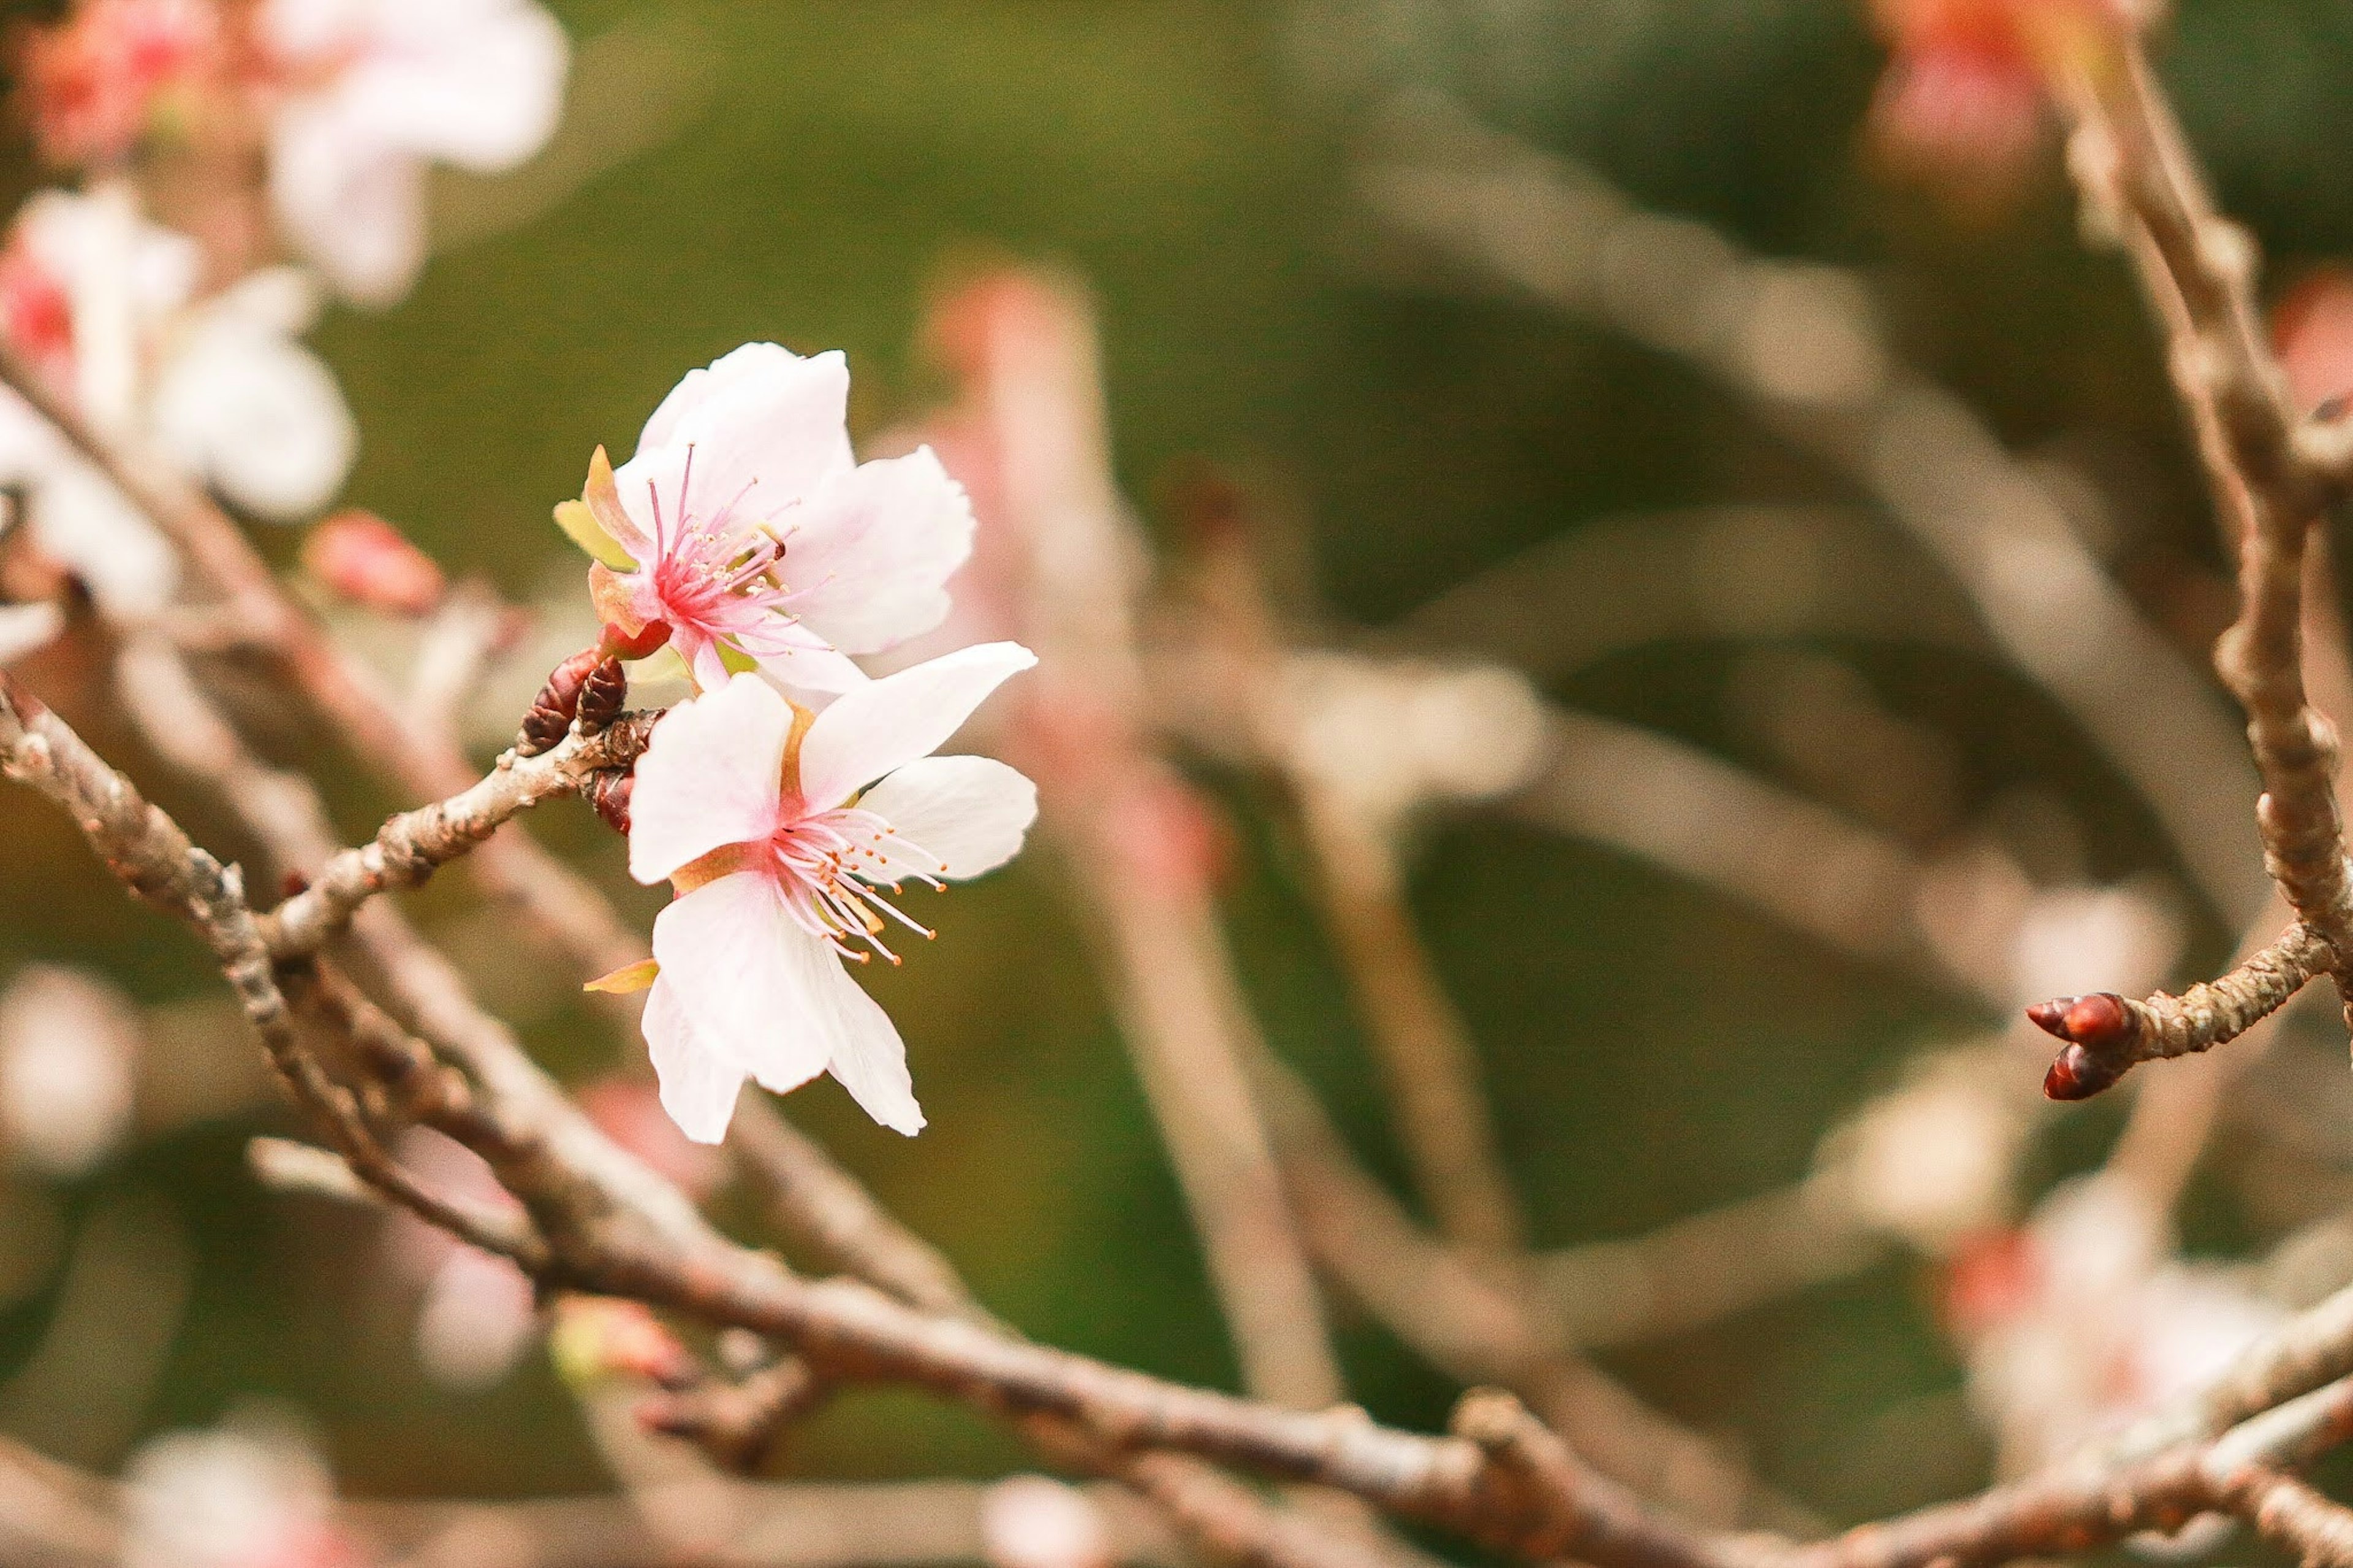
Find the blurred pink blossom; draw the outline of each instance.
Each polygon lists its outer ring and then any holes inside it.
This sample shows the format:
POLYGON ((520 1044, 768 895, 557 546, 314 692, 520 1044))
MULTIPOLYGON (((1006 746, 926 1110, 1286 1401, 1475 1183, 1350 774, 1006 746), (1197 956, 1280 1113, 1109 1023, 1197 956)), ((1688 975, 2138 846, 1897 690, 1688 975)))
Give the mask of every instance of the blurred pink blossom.
POLYGON ((2281 300, 2272 313, 2273 333, 2296 407, 2308 412, 2353 393, 2353 268, 2330 265, 2306 275, 2281 300))
POLYGON ((372 512, 353 508, 325 519, 305 537, 301 555, 305 569, 319 584, 343 601, 392 615, 414 617, 427 616, 442 602, 447 583, 439 567, 388 521, 372 512))
POLYGON ((84 1173, 106 1156, 129 1131, 133 1114, 136 1074, 144 1037, 140 1016, 131 1001, 111 984, 79 971, 37 963, 21 970, 0 994, 0 1134, 11 1161, 52 1176, 73 1176, 84 1173))
POLYGON ((666 634, 702 688, 715 688, 751 661, 795 689, 838 692, 865 679, 846 655, 875 652, 938 626, 950 608, 944 584, 969 554, 974 522, 965 497, 928 449, 858 465, 845 426, 849 374, 838 352, 806 359, 772 343, 750 343, 687 375, 648 419, 632 458, 615 473, 598 449, 581 501, 558 508, 559 521, 598 557, 590 576, 600 615, 628 646, 645 648, 666 634))
POLYGON ((1998 194, 2014 184, 2042 141, 2049 86, 2060 73, 2097 69, 2132 18, 2130 0, 1872 0, 1873 16, 1890 48, 1890 60, 1872 105, 1869 131, 1879 152, 1894 164, 1986 194, 1998 194))
POLYGON ((2115 1176, 2095 1176, 2063 1184, 2045 1199, 2024 1229, 1987 1233, 1957 1254, 1947 1289, 1947 1312, 1968 1355, 1971 1402, 2000 1435, 2007 1473, 2053 1461, 2142 1415, 2207 1385, 2284 1315, 2284 1309, 2257 1298, 2225 1270, 2182 1262, 2172 1257, 2167 1223, 2136 1187, 2115 1176))
POLYGON ((326 1468, 308 1444, 292 1432, 273 1426, 250 1430, 179 1431, 152 1438, 134 1454, 124 1475, 125 1537, 121 1558, 126 1568, 360 1568, 370 1553, 332 1518, 333 1485, 326 1468))
POLYGON ((218 5, 211 0, 81 0, 59 24, 27 34, 21 57, 22 89, 37 142, 45 159, 63 165, 102 165, 121 162, 152 132, 176 94, 200 92, 223 61, 223 41, 218 5))
MULTIPOLYGON (((192 240, 142 219, 121 186, 90 193, 39 192, 20 211, 0 252, 0 327, 65 398, 100 426, 137 428, 187 471, 255 515, 280 521, 308 516, 339 488, 356 450, 356 432, 332 373, 295 338, 311 324, 317 304, 301 273, 268 268, 212 296, 196 297, 200 261, 192 240)), ((121 494, 14 394, 0 394, 0 481, 26 490, 30 527, 43 552, 80 576, 109 608, 133 614, 163 604, 178 580, 174 553, 121 494)))
POLYGON ((1107 1568, 1115 1560, 1110 1532, 1098 1508, 1080 1490, 1044 1476, 1012 1476, 989 1488, 981 1504, 980 1525, 985 1556, 991 1568, 1107 1568))
POLYGON ((426 169, 434 161, 480 174, 516 167, 544 145, 557 123, 568 62, 568 40, 552 16, 532 0, 262 0, 256 26, 278 91, 269 135, 270 196, 289 238, 348 297, 364 303, 389 303, 408 290, 426 254, 426 169))
POLYGON ((1034 785, 990 758, 932 755, 1004 679, 1036 662, 1024 647, 997 642, 961 650, 853 689, 814 715, 748 674, 670 711, 637 766, 629 869, 641 883, 672 880, 678 895, 654 923, 653 950, 660 967, 642 1019, 666 1108, 691 1140, 720 1142, 746 1077, 781 1094, 829 1069, 877 1121, 910 1136, 923 1126, 897 1028, 840 965, 862 945, 897 962, 882 940, 886 916, 925 936, 931 933, 881 895, 912 879, 935 887, 991 870, 1017 853, 1037 810, 1034 785))
MULTIPOLYGON (((495 1384, 512 1368, 537 1335, 536 1303, 532 1282, 511 1260, 474 1249, 403 1210, 390 1218, 385 1242, 396 1272, 422 1286, 414 1342, 419 1364, 435 1383, 452 1389, 473 1390, 495 1384)), ((428 1128, 412 1128, 400 1138, 396 1156, 430 1188, 480 1205, 511 1207, 515 1204, 479 1155, 428 1128)))

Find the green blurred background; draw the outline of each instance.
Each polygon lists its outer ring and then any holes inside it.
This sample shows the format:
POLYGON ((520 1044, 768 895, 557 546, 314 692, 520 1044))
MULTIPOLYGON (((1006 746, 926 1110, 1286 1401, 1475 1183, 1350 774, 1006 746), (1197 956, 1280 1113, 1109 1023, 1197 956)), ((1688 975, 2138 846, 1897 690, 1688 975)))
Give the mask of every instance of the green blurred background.
MULTIPOLYGON (((1076 268, 1097 292, 1120 478, 1148 512, 1172 465, 1201 458, 1247 478, 1300 527, 1324 608, 1350 623, 1388 622, 1481 568, 1593 520, 1709 500, 1855 500, 1686 369, 1527 309, 1384 286, 1379 237, 1347 194, 1346 160, 1368 110, 1400 88, 1436 88, 1487 121, 1586 159, 1650 205, 1709 219, 1758 249, 1862 268, 1905 356, 1968 397, 2019 451, 2063 451, 2111 488, 2128 584, 2211 570, 2211 527, 2136 298, 2117 261, 2082 251, 2052 154, 2008 210, 1973 216, 1874 174, 1859 143, 1881 51, 1847 0, 1376 0, 1315 5, 981 0, 649 5, 581 0, 554 6, 584 49, 582 82, 552 163, 592 175, 445 186, 453 245, 396 310, 331 314, 314 339, 341 376, 365 435, 348 499, 398 520, 448 565, 527 596, 571 563, 546 519, 599 440, 620 449, 678 374, 750 338, 849 351, 861 434, 922 412, 945 387, 915 342, 927 295, 976 258, 1044 259, 1076 268)), ((1617 856, 1490 820, 1437 824, 1418 857, 1413 901, 1497 1086, 1505 1151, 1546 1246, 1627 1235, 1803 1174, 1819 1135, 1920 1047, 1991 1024, 1958 998, 1838 958, 1716 897, 1617 856)), ((1179 1377, 1229 1384, 1233 1366, 1147 1112, 1043 858, 942 902, 942 938, 887 984, 933 1125, 913 1142, 872 1128, 828 1081, 788 1106, 969 1273, 990 1306, 1039 1338, 1179 1377)), ((111 1466, 142 1432, 206 1422, 259 1394, 308 1411, 349 1490, 363 1495, 573 1491, 603 1484, 576 1414, 541 1355, 481 1396, 439 1394, 416 1371, 365 1222, 254 1188, 240 1147, 273 1118, 238 1115, 175 1130, 77 1184, 8 1200, 22 1247, 127 1198, 194 1249, 186 1314, 153 1395, 73 1457, 111 1466)), ((1779 1487, 1841 1518, 1920 1500, 1968 1481, 1980 1465, 1922 1278, 1896 1264, 1683 1339, 1603 1359, 1670 1412, 1735 1438, 1779 1487)), ((2209 0, 2186 6, 2165 59, 2193 136, 2283 273, 2353 247, 2353 9, 2331 0, 2209 0)), ((1822 645, 1862 670, 1889 706, 1955 738, 1968 811, 2027 790, 2065 805, 2095 879, 2167 868, 2151 824, 2045 698, 1992 663, 1918 648, 1822 645)), ((1252 992, 1277 1048, 1314 1078, 1369 1160, 1397 1173, 1368 1058, 1297 877, 1297 853, 1250 783, 1209 774, 1244 848, 1227 901, 1252 992)), ((174 928, 122 900, 46 811, 0 799, 0 973, 35 957, 93 965, 157 1005, 210 995, 203 957, 174 928)), ((800 1475, 994 1474, 1021 1458, 981 1425, 913 1397, 849 1396, 794 1439, 783 1468, 800 1475)), ((1779 766, 1725 710, 1739 646, 1679 641, 1610 658, 1554 688, 1566 700, 1682 735, 1768 773, 1779 766)), ((1346 1323, 1354 1390, 1381 1417, 1431 1426, 1451 1393, 1374 1330, 1346 1323)), ((623 1049, 567 999, 534 992, 515 1000, 535 1051, 567 1077, 592 1076, 623 1049)), ((26 1291, 0 1310, 0 1379, 50 1327, 59 1274, 26 1265, 26 1291)), ((644 917, 614 839, 569 806, 543 826, 644 917)), ((2191 1240, 2226 1249, 2258 1233, 2228 1179, 2199 1190, 2191 1240)), ((2046 1175, 2094 1159, 2116 1123, 2105 1105, 2072 1114, 2038 1158, 2046 1175)), ((345 782, 347 830, 386 804, 345 782)), ((422 900, 430 919, 467 919, 453 887, 422 900)), ((202 1005, 182 1009, 192 1038, 226 1026, 202 1005)))

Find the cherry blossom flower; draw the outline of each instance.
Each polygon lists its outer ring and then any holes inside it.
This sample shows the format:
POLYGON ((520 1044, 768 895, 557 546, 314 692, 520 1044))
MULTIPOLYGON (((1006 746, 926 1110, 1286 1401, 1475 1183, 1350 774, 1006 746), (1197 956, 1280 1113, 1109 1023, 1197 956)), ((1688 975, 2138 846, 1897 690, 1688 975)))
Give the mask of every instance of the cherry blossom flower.
POLYGON ((530 0, 263 0, 256 24, 280 91, 269 132, 271 198, 282 227, 344 295, 363 303, 386 304, 406 292, 425 258, 425 167, 437 161, 476 173, 497 173, 521 164, 546 142, 558 119, 568 61, 568 42, 554 17, 530 0))
MULTIPOLYGON (((192 240, 142 219, 119 185, 85 195, 45 191, 25 205, 0 255, 0 329, 57 389, 102 427, 132 427, 241 509, 272 521, 306 517, 339 489, 356 449, 355 429, 331 372, 293 337, 309 324, 317 304, 302 275, 290 268, 267 268, 207 299, 195 298, 200 261, 192 240)), ((132 505, 20 398, 0 393, 0 481, 26 492, 29 524, 43 552, 79 575, 109 609, 134 614, 164 604, 178 580, 174 554, 132 505)))
POLYGON ((52 604, 0 605, 0 668, 47 645, 62 632, 66 622, 62 612, 52 604))
POLYGON ((1971 184, 1986 194, 1998 194, 2013 184, 2042 140, 2048 84, 2058 71, 2093 67, 2133 18, 2135 0, 1873 0, 1872 11, 1891 48, 1891 60, 1871 109, 1871 131, 1882 153, 1894 164, 1971 184))
POLYGON ((704 689, 753 664, 804 691, 840 691, 865 679, 846 655, 876 652, 938 626, 950 609, 945 583, 969 555, 974 524, 967 499, 929 450, 856 464, 845 426, 849 374, 839 352, 804 358, 772 343, 748 343, 684 378, 649 418, 633 456, 617 473, 598 448, 581 500, 557 508, 558 522, 593 555, 591 591, 615 644, 643 652, 667 639, 704 689))
MULTIPOLYGON (((510 1260, 467 1246, 404 1210, 395 1214, 384 1237, 394 1272, 415 1283, 420 1290, 414 1341, 418 1363, 435 1384, 456 1391, 479 1391, 500 1382, 538 1335, 537 1305, 531 1279, 510 1260)), ((516 1203, 480 1158, 452 1140, 425 1128, 411 1128, 402 1136, 397 1152, 401 1163, 431 1186, 480 1205, 512 1209, 516 1203)))
POLYGON ((147 1441, 133 1456, 124 1475, 124 1536, 121 1558, 127 1568, 360 1568, 368 1553, 333 1518, 334 1491, 332 1478, 307 1438, 280 1423, 234 1425, 216 1431, 173 1431, 147 1441))
POLYGON ((670 710, 636 767, 630 871, 642 883, 671 880, 677 895, 655 922, 652 945, 659 969, 642 1021, 666 1108, 690 1139, 718 1142, 746 1077, 781 1094, 828 1069, 877 1121, 910 1136, 923 1126, 897 1029, 841 965, 877 953, 897 962, 885 940, 892 923, 929 935, 887 897, 912 880, 937 887, 991 870, 1016 854, 1036 813, 1036 788, 1015 770, 986 757, 931 755, 1004 679, 1036 662, 1018 644, 995 643, 966 648, 854 688, 814 715, 748 674, 670 710))

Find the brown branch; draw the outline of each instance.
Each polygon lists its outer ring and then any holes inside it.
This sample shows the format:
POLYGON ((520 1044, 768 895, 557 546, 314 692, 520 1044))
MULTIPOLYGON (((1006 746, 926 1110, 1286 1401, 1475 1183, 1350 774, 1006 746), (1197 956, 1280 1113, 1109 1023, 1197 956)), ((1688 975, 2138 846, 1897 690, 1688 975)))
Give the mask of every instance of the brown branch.
POLYGON ((295 1012, 282 991, 258 922, 245 900, 240 873, 193 845, 183 832, 57 718, 0 675, 0 773, 37 790, 67 810, 113 872, 148 901, 187 921, 206 942, 279 1076, 362 1180, 460 1238, 532 1267, 544 1265, 545 1251, 538 1237, 511 1215, 490 1211, 429 1191, 390 1158, 368 1127, 350 1092, 332 1079, 303 1040, 295 1012))
MULTIPOLYGON (((477 771, 456 742, 426 715, 414 715, 364 668, 336 647, 322 627, 290 598, 233 519, 157 455, 91 426, 12 348, 0 342, 0 383, 25 399, 186 554, 226 596, 220 617, 235 628, 243 646, 266 648, 291 677, 292 689, 371 767, 420 803, 458 795, 476 780, 477 771)), ((584 981, 643 958, 644 945, 595 886, 521 833, 496 839, 470 859, 471 871, 493 896, 517 911, 563 952, 584 981)))
POLYGON ((2303 667, 2304 564, 2312 523, 2344 488, 2312 458, 2264 334, 2254 294, 2255 250, 2250 236, 2216 212, 2136 40, 2118 38, 2114 54, 2089 63, 2067 86, 2076 134, 2070 163, 2087 202, 2116 222, 2168 332, 2175 383, 2200 436, 2200 449, 2228 513, 2237 517, 2242 614, 2216 647, 2216 668, 2248 713, 2248 739, 2265 788, 2256 812, 2268 869, 2300 921, 2321 938, 2334 964, 2353 950, 2353 901, 2334 785, 2339 756, 2335 727, 2307 701, 2303 667))
POLYGON ((1644 211, 1588 172, 1493 134, 1426 120, 1398 124, 1395 154, 1367 162, 1357 181, 1365 201, 1460 278, 1465 271, 1560 312, 1594 320, 1652 350, 1687 361, 1739 395, 1773 429, 1881 504, 1961 585, 2001 653, 2041 685, 2118 765, 2158 817, 2202 894, 2234 927, 2254 917, 2260 903, 2238 792, 2248 767, 2208 686, 2146 620, 2086 550, 2051 496, 1958 397, 1897 363, 1869 313, 1866 286, 1851 273, 1749 256, 1704 225, 1644 211))
POLYGON ((492 772, 459 794, 388 820, 368 844, 334 855, 311 878, 309 887, 287 900, 264 922, 270 951, 280 959, 314 952, 347 922, 362 904, 385 889, 418 887, 442 865, 477 849, 513 816, 548 799, 582 793, 600 770, 627 766, 643 751, 659 714, 632 714, 590 736, 574 732, 553 750, 533 757, 505 753, 492 772))
POLYGON ((2103 993, 2036 1004, 2027 1014, 2037 1026, 2068 1044, 2051 1067, 2043 1088, 2052 1100, 2072 1100, 2088 1098, 2110 1087, 2136 1064, 2205 1051, 2233 1039, 2288 1002, 2311 977, 2328 971, 2337 958, 2327 939, 2300 923, 2218 979, 2195 984, 2178 996, 2159 992, 2142 1001, 2103 993))
MULTIPOLYGON (((811 1282, 712 1235, 689 1209, 655 1205, 577 1154, 558 1136, 571 1110, 520 1059, 480 1078, 490 1122, 519 1128, 511 1146, 482 1149, 543 1223, 546 1254, 525 1258, 545 1284, 633 1298, 785 1342, 822 1377, 919 1386, 1019 1423, 1046 1415, 1119 1449, 1193 1454, 1270 1477, 1336 1486, 1403 1517, 1428 1519, 1492 1545, 1529 1552, 1571 1549, 1609 1568, 1740 1568, 1983 1561, 2102 1539, 2189 1508, 2231 1504, 2209 1490, 2173 1490, 2184 1460, 2172 1451, 2105 1468, 2096 1485, 2058 1475, 1786 1554, 1746 1538, 1709 1537, 1651 1514, 1538 1432, 1472 1415, 1472 1437, 1432 1438, 1381 1427, 1354 1411, 1300 1413, 1175 1384, 915 1310, 849 1280, 811 1282)), ((206 933, 272 1053, 308 1061, 228 874, 58 721, 0 678, 0 764, 68 808, 121 880, 206 933)), ((2353 1290, 2299 1319, 2248 1356, 2223 1386, 2176 1420, 2196 1435, 2187 1447, 2200 1458, 2224 1426, 2353 1371, 2353 1290)), ((393 1183, 378 1182, 385 1195, 453 1229, 461 1222, 393 1183)), ((332 1127, 332 1103, 311 1108, 332 1127)))

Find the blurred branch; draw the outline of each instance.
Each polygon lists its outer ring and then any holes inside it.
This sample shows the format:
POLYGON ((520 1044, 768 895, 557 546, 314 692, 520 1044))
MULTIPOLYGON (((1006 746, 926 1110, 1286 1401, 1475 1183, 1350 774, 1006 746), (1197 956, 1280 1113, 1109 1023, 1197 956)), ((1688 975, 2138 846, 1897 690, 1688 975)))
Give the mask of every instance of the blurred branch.
MULTIPOLYGON (((92 426, 8 344, 0 342, 0 383, 17 394, 92 463, 186 555, 226 597, 220 612, 249 645, 267 648, 292 679, 292 689, 356 755, 417 801, 459 795, 479 776, 460 748, 424 715, 411 714, 293 601, 233 520, 158 456, 92 426)), ((584 981, 643 958, 645 949, 594 885, 520 833, 503 837, 470 858, 470 870, 499 900, 521 913, 565 954, 584 981)))
POLYGON ((1730 505, 1674 510, 1589 521, 1448 587, 1393 624, 1366 635, 1366 645, 1382 650, 1432 649, 1480 653, 1548 682, 1629 649, 1669 640, 1834 638, 1927 643, 1980 653, 1987 639, 1964 598, 1926 561, 1857 507, 1730 505))
POLYGON ((1871 495, 1950 572, 2006 656, 2044 687, 2117 763, 2158 816, 2208 901, 2235 926, 2255 913, 2258 883, 2248 874, 2241 787, 2247 767, 2209 689, 2136 610, 2082 545, 2054 502, 1958 399, 1894 363, 1871 321, 1862 284, 1836 269, 1751 258, 1704 225, 1644 212, 1587 172, 1489 133, 1427 121, 1398 123, 1395 151, 1363 164, 1357 184, 1374 210, 1443 260, 1566 313, 1592 318, 1654 350, 1689 361, 1735 391, 1775 429, 1871 495))
POLYGON ((1092 313, 1074 288, 1039 289, 1013 302, 989 351, 983 408, 1007 525, 1020 542, 1018 634, 1041 658, 1026 689, 1024 769, 1039 782, 1046 822, 1082 900, 1123 1031, 1193 1217, 1249 1389, 1264 1398, 1306 1409, 1331 1404, 1344 1395, 1313 1276, 1289 1215, 1262 1123, 1242 1068, 1250 1026, 1223 936, 1198 868, 1182 866, 1182 787, 1148 752, 1137 730, 1143 689, 1134 620, 1144 558, 1110 471, 1092 313))

